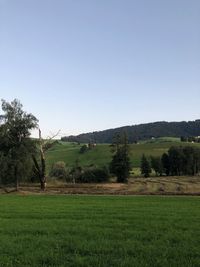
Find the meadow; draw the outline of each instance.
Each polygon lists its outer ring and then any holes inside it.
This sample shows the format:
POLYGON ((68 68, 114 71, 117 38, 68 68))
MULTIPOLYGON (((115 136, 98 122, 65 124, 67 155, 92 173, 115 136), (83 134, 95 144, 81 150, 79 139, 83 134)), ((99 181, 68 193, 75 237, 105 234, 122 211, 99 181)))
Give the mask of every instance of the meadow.
POLYGON ((136 197, 116 196, 38 196, 0 195, 0 237, 1 241, 0 250, 0 267, 47 266, 72 266, 77 267, 82 266, 97 266, 107 267, 118 266, 131 267, 136 266, 169 267, 200 267, 200 231, 199 227, 200 215, 200 197, 172 197, 150 196, 136 197))
MULTIPOLYGON (((108 165, 111 160, 112 156, 111 146, 108 144, 97 144, 97 146, 91 150, 88 151, 83 154, 79 153, 81 146, 74 143, 63 142, 59 141, 58 143, 48 150, 46 155, 47 161, 47 167, 48 171, 51 168, 52 164, 58 161, 64 161, 68 167, 74 166, 77 160, 81 166, 88 166, 92 165, 101 166, 108 165)), ((133 168, 139 168, 141 159, 143 152, 147 156, 160 156, 164 153, 168 151, 168 149, 172 146, 188 145, 187 143, 181 143, 179 138, 164 137, 166 138, 159 138, 154 140, 142 141, 138 144, 130 144, 130 157, 133 168)), ((195 146, 200 147, 200 144, 196 143, 195 145, 190 143, 189 145, 195 146)))

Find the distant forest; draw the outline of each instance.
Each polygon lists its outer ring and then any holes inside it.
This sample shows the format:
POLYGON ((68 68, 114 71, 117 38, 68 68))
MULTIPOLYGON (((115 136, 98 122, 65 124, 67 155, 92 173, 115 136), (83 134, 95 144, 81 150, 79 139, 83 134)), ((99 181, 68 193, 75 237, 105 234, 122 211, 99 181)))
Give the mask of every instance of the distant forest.
POLYGON ((196 121, 191 121, 185 122, 187 121, 177 122, 165 122, 165 121, 143 124, 130 126, 126 126, 118 128, 101 131, 86 133, 75 136, 62 137, 61 139, 64 141, 74 142, 87 143, 91 142, 96 143, 111 143, 115 135, 119 133, 126 132, 127 134, 129 143, 137 142, 141 140, 145 140, 149 139, 153 137, 157 138, 160 137, 181 137, 200 136, 200 120, 194 120, 196 121))

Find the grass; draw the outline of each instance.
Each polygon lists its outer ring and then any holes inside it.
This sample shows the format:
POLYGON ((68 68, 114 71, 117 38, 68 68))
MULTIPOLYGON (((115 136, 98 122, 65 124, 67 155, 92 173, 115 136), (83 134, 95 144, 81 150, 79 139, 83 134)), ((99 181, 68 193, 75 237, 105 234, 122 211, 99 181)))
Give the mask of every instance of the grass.
MULTIPOLYGON (((129 178, 129 182, 125 184, 119 183, 114 182, 115 179, 111 179, 111 181, 107 183, 99 183, 79 184, 67 183, 63 180, 59 180, 49 179, 47 183, 47 187, 44 194, 50 195, 55 194, 55 195, 59 194, 64 195, 68 194, 73 195, 81 194, 94 195, 179 195, 200 196, 200 176, 192 177, 187 176, 169 177, 164 177, 155 177, 145 178, 141 177, 133 178, 129 178)), ((37 194, 41 194, 40 185, 38 184, 32 184, 20 184, 19 191, 20 189, 20 194, 27 195, 37 194)), ((0 187, 0 194, 5 194, 5 190, 0 187)), ((13 192, 14 188, 9 188, 6 192, 13 192)))
MULTIPOLYGON (((49 170, 54 162, 60 161, 64 161, 70 167, 72 167, 78 159, 80 166, 88 166, 92 164, 99 166, 108 165, 111 160, 112 156, 111 149, 110 145, 106 144, 100 144, 93 149, 81 155, 79 152, 81 146, 73 143, 60 142, 60 143, 51 148, 47 153, 47 169, 49 170)), ((179 138, 173 138, 168 137, 164 138, 160 138, 153 140, 146 141, 139 144, 134 144, 130 145, 130 154, 132 166, 137 169, 140 165, 141 157, 143 153, 147 156, 160 156, 170 148, 170 146, 189 145, 186 143, 181 143, 179 138)), ((195 146, 200 146, 200 144, 189 144, 195 146)))
POLYGON ((196 197, 143 197, 75 196, 6 196, 0 195, 0 236, 1 240, 0 251, 0 266, 18 267, 29 266, 38 267, 43 266, 72 266, 77 267, 82 266, 115 267, 119 266, 130 267, 136 266, 169 267, 196 267, 200 266, 200 255, 199 244, 200 240, 199 231, 200 209, 199 210, 200 199, 196 197))

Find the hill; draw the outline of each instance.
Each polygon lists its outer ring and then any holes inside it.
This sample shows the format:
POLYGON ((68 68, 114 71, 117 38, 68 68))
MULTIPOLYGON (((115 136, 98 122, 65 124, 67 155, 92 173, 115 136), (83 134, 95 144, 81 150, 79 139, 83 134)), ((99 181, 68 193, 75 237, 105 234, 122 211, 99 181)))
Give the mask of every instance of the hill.
MULTIPOLYGON (((47 160, 47 167, 48 171, 51 168, 52 164, 58 161, 63 161, 70 167, 74 166, 77 159, 81 166, 88 166, 92 165, 101 166, 108 165, 112 157, 111 148, 109 144, 99 144, 92 149, 82 154, 79 153, 81 146, 76 143, 60 142, 62 141, 56 143, 53 147, 49 149, 46 156, 47 160)), ((165 137, 167 138, 158 138, 153 140, 145 141, 141 142, 137 144, 130 144, 130 153, 131 161, 133 168, 139 168, 140 164, 141 157, 143 153, 147 156, 159 156, 168 150, 171 146, 188 145, 187 143, 181 143, 179 138, 171 138, 165 137)), ((200 143, 190 144, 192 146, 196 146, 200 147, 200 143)))
POLYGON ((155 138, 168 136, 169 137, 179 137, 183 136, 187 137, 192 136, 200 136, 200 120, 194 120, 196 121, 191 121, 185 122, 187 121, 177 122, 166 122, 164 121, 137 125, 120 127, 121 128, 110 129, 102 131, 98 131, 87 133, 82 134, 75 136, 62 137, 62 141, 75 142, 86 143, 90 142, 101 143, 111 143, 113 138, 117 133, 126 132, 128 136, 129 142, 134 143, 135 141, 146 140, 155 137, 155 138))

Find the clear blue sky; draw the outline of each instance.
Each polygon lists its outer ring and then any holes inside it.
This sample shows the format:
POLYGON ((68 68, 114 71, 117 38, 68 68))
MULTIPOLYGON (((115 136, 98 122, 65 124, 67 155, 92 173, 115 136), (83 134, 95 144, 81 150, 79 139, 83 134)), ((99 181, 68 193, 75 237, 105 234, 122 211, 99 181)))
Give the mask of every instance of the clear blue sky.
POLYGON ((61 129, 63 134, 74 134, 126 125, 163 120, 174 121, 200 119, 200 0, 194 0, 28 0, 0 0, 0 97, 9 101, 17 97, 23 104, 26 110, 33 113, 39 120, 44 134, 61 129))

